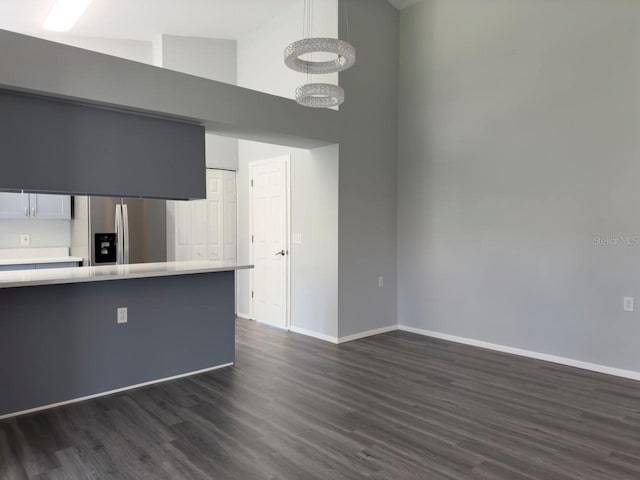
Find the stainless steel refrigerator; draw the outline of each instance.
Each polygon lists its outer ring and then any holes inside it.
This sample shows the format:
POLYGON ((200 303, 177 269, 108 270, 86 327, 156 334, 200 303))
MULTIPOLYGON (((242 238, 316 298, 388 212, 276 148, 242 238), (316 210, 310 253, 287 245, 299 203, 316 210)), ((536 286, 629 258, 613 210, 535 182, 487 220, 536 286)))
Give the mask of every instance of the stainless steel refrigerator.
POLYGON ((109 197, 89 197, 88 201, 90 256, 90 265, 99 265, 162 262, 167 261, 167 243, 166 200, 152 200, 113 198, 109 197))

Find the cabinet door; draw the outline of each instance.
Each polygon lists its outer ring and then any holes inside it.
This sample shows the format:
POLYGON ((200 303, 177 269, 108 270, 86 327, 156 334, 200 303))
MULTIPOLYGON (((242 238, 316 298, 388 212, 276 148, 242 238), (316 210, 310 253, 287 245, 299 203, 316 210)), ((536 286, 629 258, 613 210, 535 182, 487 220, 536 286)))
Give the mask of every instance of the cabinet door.
POLYGON ((32 270, 36 268, 36 264, 20 264, 18 265, 6 265, 0 266, 0 272, 17 271, 28 270, 32 270))
POLYGON ((25 218, 29 216, 29 196, 21 193, 8 193, 0 192, 0 218, 5 219, 25 218))
POLYGON ((63 195, 31 194, 30 196, 30 210, 32 218, 43 219, 71 219, 71 197, 63 195))
POLYGON ((35 267, 37 269, 54 269, 67 268, 78 267, 80 266, 78 262, 66 262, 62 263, 56 263, 36 264, 35 267))

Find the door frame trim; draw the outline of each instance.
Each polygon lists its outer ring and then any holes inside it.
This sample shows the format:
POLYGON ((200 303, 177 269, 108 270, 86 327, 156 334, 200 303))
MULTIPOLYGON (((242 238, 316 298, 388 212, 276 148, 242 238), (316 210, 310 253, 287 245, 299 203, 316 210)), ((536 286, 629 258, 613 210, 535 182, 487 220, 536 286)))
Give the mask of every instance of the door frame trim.
MULTIPOLYGON (((291 159, 291 154, 286 154, 249 162, 248 190, 249 192, 249 235, 253 237, 253 194, 251 184, 253 176, 253 168, 262 164, 268 163, 277 159, 284 160, 285 166, 286 212, 286 231, 285 248, 288 253, 286 256, 286 283, 285 287, 286 297, 285 303, 286 313, 286 330, 291 330, 291 248, 290 244, 291 232, 291 173, 290 169, 291 159)), ((253 290, 254 277, 254 269, 251 268, 249 278, 249 296, 253 290)), ((249 256, 250 264, 254 265, 254 244, 250 240, 249 256)), ((250 295, 249 302, 250 309, 249 316, 256 321, 254 314, 254 301, 250 295)), ((268 325, 268 322, 260 322, 268 325)), ((273 325, 277 327, 282 328, 281 326, 273 325)))

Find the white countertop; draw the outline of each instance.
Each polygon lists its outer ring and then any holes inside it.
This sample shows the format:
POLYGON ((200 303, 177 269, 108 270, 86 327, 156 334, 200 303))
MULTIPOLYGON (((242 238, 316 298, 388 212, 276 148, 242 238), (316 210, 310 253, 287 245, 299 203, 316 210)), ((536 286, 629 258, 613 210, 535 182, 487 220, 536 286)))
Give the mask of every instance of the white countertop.
POLYGON ((64 268, 0 272, 0 288, 8 288, 65 284, 156 277, 184 275, 233 271, 253 268, 253 265, 239 265, 235 263, 207 261, 185 261, 181 262, 169 262, 138 264, 64 268))
POLYGON ((82 263, 84 258, 69 256, 69 248, 24 248, 20 249, 0 249, 0 266, 15 265, 41 264, 54 263, 82 263))

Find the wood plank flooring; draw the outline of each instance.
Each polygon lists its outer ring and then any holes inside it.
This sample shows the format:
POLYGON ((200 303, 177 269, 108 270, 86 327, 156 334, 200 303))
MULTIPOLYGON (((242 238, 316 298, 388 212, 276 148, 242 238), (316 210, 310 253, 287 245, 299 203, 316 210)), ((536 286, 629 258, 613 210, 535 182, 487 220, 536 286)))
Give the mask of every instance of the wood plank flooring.
POLYGON ((231 368, 0 422, 0 479, 179 479, 430 480, 451 479, 516 480, 640 480, 640 383, 396 331, 339 346, 237 320, 237 365, 231 368))

